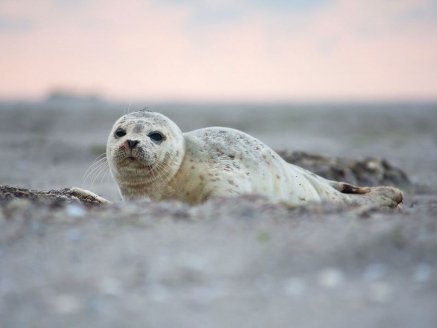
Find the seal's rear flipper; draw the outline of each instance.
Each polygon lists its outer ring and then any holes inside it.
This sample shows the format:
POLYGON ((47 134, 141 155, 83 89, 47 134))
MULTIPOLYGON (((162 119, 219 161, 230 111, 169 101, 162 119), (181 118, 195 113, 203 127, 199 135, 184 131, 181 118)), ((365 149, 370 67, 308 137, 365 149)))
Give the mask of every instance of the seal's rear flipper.
POLYGON ((385 207, 389 207, 394 208, 399 207, 403 200, 403 193, 398 189, 391 187, 381 186, 383 187, 364 187, 364 188, 351 185, 346 183, 340 182, 330 181, 330 185, 335 189, 339 191, 342 195, 342 199, 347 203, 355 205, 375 205, 385 207))
POLYGON ((400 208, 403 200, 403 193, 399 189, 392 187, 382 186, 380 187, 375 187, 369 188, 370 192, 364 196, 368 196, 370 200, 377 201, 378 204, 382 206, 386 206, 394 208, 400 208))

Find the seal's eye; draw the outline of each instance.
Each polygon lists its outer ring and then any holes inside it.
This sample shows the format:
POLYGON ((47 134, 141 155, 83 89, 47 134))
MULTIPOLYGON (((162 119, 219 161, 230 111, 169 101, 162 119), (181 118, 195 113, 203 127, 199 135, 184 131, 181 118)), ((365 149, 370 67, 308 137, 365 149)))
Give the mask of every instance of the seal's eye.
POLYGON ((114 134, 114 135, 116 138, 120 138, 126 135, 126 131, 122 129, 117 129, 114 134))
POLYGON ((149 134, 148 137, 152 139, 155 143, 160 143, 162 142, 164 138, 161 133, 157 132, 153 132, 149 134))

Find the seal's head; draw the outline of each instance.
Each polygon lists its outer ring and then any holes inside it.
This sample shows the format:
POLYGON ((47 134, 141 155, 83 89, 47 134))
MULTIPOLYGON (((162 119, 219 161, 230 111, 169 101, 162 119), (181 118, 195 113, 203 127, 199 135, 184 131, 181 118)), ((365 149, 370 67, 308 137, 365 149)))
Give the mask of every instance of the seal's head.
POLYGON ((118 185, 123 198, 141 198, 148 197, 152 199, 156 198, 154 194, 158 194, 165 183, 171 180, 178 171, 185 153, 184 136, 176 124, 162 114, 143 110, 125 115, 115 122, 108 139, 106 153, 111 173, 118 185))

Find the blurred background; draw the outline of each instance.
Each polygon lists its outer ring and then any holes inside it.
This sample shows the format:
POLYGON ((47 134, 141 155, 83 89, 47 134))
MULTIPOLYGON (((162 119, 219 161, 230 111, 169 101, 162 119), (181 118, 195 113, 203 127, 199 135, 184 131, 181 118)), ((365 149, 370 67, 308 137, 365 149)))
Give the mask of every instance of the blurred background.
POLYGON ((126 101, 200 101, 227 102, 355 101, 437 101, 437 0, 176 0, 38 0, 1 0, 0 8, 0 99, 14 99, 37 100, 66 94, 126 101))

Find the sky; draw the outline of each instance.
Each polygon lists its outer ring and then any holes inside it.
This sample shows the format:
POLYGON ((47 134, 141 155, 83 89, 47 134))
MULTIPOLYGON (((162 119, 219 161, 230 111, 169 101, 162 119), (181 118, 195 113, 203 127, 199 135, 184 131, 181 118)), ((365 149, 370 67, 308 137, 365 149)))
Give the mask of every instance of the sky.
POLYGON ((201 101, 437 101, 437 0, 123 0, 0 0, 0 99, 42 99, 53 91, 69 91, 83 94, 94 93, 110 99, 128 100, 201 101))

